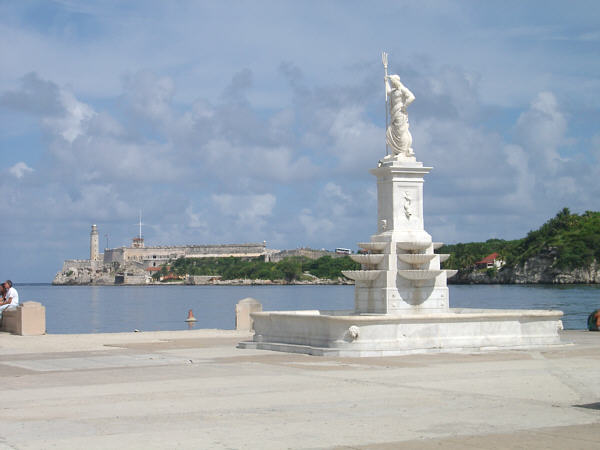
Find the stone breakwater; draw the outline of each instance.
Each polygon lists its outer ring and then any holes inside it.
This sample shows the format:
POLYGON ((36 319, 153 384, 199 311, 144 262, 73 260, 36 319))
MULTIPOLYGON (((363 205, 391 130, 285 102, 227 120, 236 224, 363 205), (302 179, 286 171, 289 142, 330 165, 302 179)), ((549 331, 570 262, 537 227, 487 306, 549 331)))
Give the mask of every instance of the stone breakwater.
POLYGON ((596 284, 600 283, 600 265, 597 260, 587 266, 565 270, 554 267, 557 258, 555 252, 549 251, 548 252, 534 256, 526 260, 524 264, 511 267, 504 267, 498 271, 465 269, 460 270, 456 276, 448 282, 452 284, 596 284))

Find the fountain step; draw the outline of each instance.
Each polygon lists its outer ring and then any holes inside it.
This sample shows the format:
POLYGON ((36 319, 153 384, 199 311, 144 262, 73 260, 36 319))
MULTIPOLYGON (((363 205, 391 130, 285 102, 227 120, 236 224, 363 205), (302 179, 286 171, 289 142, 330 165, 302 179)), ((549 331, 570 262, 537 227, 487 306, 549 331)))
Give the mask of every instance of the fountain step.
POLYGON ((350 254, 350 258, 356 262, 367 265, 376 265, 382 262, 384 258, 384 254, 350 254))
POLYGON ((443 242, 433 242, 433 246, 434 250, 441 248, 444 244, 443 242))
POLYGON ((385 272, 384 270, 358 270, 354 271, 350 270, 343 270, 342 274, 351 279, 357 281, 372 281, 377 279, 381 274, 385 272))
POLYGON ((441 263, 447 261, 450 256, 450 254, 439 254, 440 257, 440 261, 441 263))
POLYGON ((424 264, 429 262, 438 255, 432 254, 397 254, 398 258, 402 261, 409 264, 418 265, 424 264))
POLYGON ((447 279, 448 278, 455 276, 458 272, 458 270, 453 270, 453 269, 451 270, 446 270, 447 279))
POLYGON ((387 244, 386 242, 369 242, 367 243, 358 243, 358 246, 365 250, 370 251, 380 252, 384 250, 387 244))

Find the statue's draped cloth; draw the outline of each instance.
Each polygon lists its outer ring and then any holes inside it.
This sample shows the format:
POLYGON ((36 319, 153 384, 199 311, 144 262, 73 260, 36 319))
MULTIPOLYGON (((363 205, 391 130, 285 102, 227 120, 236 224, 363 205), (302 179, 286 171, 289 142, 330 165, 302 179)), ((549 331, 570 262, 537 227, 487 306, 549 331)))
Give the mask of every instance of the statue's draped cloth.
POLYGON ((413 94, 401 83, 398 75, 391 75, 388 80, 387 87, 389 98, 389 106, 391 121, 386 132, 386 139, 388 144, 392 150, 394 155, 412 156, 414 153, 411 148, 412 142, 412 137, 410 132, 407 112, 406 108, 415 98, 413 94))

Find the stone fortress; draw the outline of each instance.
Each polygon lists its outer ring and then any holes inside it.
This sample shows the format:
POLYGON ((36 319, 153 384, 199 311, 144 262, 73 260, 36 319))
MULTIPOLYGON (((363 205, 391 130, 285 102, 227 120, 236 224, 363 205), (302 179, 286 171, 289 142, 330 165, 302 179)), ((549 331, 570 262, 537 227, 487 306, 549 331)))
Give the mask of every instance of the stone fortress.
MULTIPOLYGON (((146 246, 140 229, 138 236, 134 237, 130 247, 106 248, 102 254, 99 250, 99 237, 97 225, 93 224, 91 229, 90 236, 90 259, 69 259, 64 261, 62 269, 55 277, 52 284, 57 285, 72 285, 93 284, 104 285, 123 284, 136 285, 152 283, 152 274, 164 264, 180 258, 222 258, 231 257, 248 258, 263 257, 265 261, 278 262, 287 257, 296 257, 300 256, 315 259, 328 255, 332 257, 341 257, 346 255, 321 249, 300 248, 287 250, 267 249, 265 240, 261 243, 192 245, 174 246, 146 246)), ((186 282, 193 284, 204 284, 213 277, 191 276, 186 282)))
POLYGON ((84 260, 70 259, 64 261, 62 269, 54 278, 53 284, 58 285, 85 284, 149 284, 152 280, 151 275, 163 264, 179 258, 228 257, 232 256, 245 258, 262 257, 269 261, 279 250, 266 249, 266 242, 260 243, 231 244, 195 245, 171 246, 145 246, 141 233, 133 239, 130 247, 106 248, 103 253, 99 253, 99 238, 97 226, 93 224, 91 229, 90 238, 90 258, 84 260))

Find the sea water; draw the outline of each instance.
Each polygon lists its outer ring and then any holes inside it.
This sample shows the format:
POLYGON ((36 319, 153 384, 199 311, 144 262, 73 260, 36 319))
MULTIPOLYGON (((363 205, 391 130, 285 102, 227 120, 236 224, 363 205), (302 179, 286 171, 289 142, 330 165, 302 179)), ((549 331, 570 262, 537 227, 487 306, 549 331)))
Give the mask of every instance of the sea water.
MULTIPOLYGON (((46 308, 47 333, 87 333, 132 331, 136 329, 143 331, 188 329, 190 325, 185 322, 188 310, 192 309, 197 320, 193 328, 233 329, 235 325, 235 304, 245 297, 252 297, 263 303, 263 310, 354 309, 354 286, 320 286, 302 285, 280 286, 186 286, 178 285, 156 286, 54 286, 47 284, 16 284, 21 301, 40 301, 46 308)), ((556 309, 565 312, 563 322, 565 329, 584 329, 590 312, 600 307, 600 286, 594 285, 450 285, 450 307, 506 309, 556 309)))

